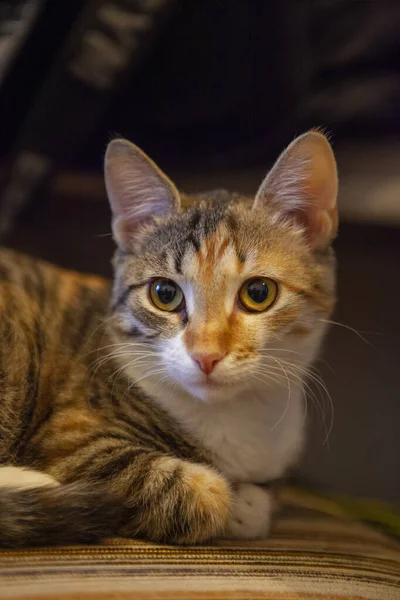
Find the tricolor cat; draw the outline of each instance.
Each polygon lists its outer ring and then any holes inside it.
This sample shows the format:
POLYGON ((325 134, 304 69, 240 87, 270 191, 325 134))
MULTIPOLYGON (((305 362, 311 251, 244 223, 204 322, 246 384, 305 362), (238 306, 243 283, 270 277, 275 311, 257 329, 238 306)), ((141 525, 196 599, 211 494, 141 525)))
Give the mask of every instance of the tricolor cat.
POLYGON ((331 245, 337 229, 337 171, 333 152, 325 136, 313 130, 297 138, 280 157, 253 198, 217 191, 188 200, 144 153, 128 141, 117 139, 109 144, 105 159, 105 181, 112 211, 112 228, 116 245, 114 286, 99 278, 70 272, 3 250, 0 255, 0 386, 0 546, 93 542, 108 536, 137 536, 156 541, 191 544, 217 537, 256 538, 268 535, 273 507, 271 492, 265 484, 281 477, 297 460, 304 441, 303 382, 318 351, 335 298, 335 263, 331 245))

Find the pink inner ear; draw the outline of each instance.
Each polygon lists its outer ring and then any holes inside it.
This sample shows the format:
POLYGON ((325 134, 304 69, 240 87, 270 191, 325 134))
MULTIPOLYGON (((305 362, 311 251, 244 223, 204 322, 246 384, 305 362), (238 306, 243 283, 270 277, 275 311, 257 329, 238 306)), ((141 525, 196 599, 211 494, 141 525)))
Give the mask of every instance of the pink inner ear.
POLYGON ((309 243, 313 248, 322 247, 330 243, 336 233, 338 220, 336 204, 337 190, 337 172, 335 159, 331 148, 327 140, 322 134, 315 132, 309 132, 293 142, 280 158, 268 177, 263 190, 264 202, 275 206, 279 211, 292 217, 294 221, 303 226, 309 243), (272 192, 273 197, 268 201, 268 191, 272 192))
POLYGON ((113 231, 115 239, 121 248, 133 243, 134 233, 151 224, 156 216, 165 216, 169 213, 177 210, 179 203, 179 193, 174 185, 149 157, 137 147, 125 140, 114 140, 108 146, 105 158, 105 179, 107 191, 113 215, 113 231))
POLYGON ((127 220, 118 216, 113 222, 113 228, 118 231, 120 235, 133 234, 137 232, 145 225, 152 221, 154 217, 150 216, 143 219, 141 221, 127 220))
POLYGON ((317 139, 313 139, 307 150, 310 154, 310 169, 302 183, 302 194, 306 200, 302 209, 297 211, 296 219, 306 227, 308 239, 313 248, 328 244, 335 237, 338 223, 336 199, 337 195, 337 173, 335 159, 331 148, 325 138, 322 145, 320 135, 317 139))
POLYGON ((337 229, 338 220, 336 206, 330 211, 321 209, 321 210, 310 209, 312 210, 302 209, 294 210, 289 213, 293 220, 304 227, 307 240, 313 248, 322 247, 331 241, 335 236, 337 229))

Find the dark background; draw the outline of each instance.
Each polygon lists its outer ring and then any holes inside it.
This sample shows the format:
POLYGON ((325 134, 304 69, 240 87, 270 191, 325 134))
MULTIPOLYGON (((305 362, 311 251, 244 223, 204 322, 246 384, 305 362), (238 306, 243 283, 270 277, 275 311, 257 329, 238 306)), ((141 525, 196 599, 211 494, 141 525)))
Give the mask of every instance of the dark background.
POLYGON ((0 3, 0 235, 3 243, 68 267, 111 275, 110 260, 113 248, 109 232, 109 212, 101 175, 102 159, 107 142, 115 134, 127 137, 145 149, 187 192, 222 186, 252 194, 276 156, 297 134, 314 125, 329 131, 339 164, 341 229, 337 242, 339 301, 330 333, 325 344, 324 362, 317 363, 334 403, 334 421, 328 442, 324 442, 332 416, 327 398, 319 391, 324 418, 310 400, 310 444, 301 469, 302 476, 314 484, 351 493, 400 500, 400 409, 399 352, 400 150, 400 4, 394 0, 242 0, 32 0, 0 3))

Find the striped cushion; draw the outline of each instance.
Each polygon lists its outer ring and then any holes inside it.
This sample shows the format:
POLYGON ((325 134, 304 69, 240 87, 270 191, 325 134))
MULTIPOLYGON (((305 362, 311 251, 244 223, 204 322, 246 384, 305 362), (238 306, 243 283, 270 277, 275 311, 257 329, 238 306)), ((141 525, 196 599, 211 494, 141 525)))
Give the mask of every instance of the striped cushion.
POLYGON ((59 549, 34 549, 0 552, 0 598, 30 599, 59 598, 65 600, 204 600, 262 599, 285 600, 338 600, 343 599, 400 600, 400 543, 367 525, 350 518, 339 508, 321 501, 304 502, 304 495, 286 493, 285 510, 277 522, 272 536, 268 541, 246 542, 217 542, 211 546, 189 547, 173 547, 128 540, 111 540, 102 546, 92 547, 79 546, 59 549))

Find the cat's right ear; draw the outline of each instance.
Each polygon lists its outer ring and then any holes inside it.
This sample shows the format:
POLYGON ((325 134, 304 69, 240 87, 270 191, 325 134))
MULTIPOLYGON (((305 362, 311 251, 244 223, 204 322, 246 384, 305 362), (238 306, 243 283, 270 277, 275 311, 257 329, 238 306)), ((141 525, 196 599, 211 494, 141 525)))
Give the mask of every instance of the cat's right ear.
POLYGON ((175 186, 148 156, 135 145, 124 139, 115 139, 109 143, 105 157, 105 184, 112 212, 112 228, 115 241, 122 249, 128 249, 134 242, 135 234, 155 217, 159 217, 178 210, 180 201, 178 192, 175 186))

